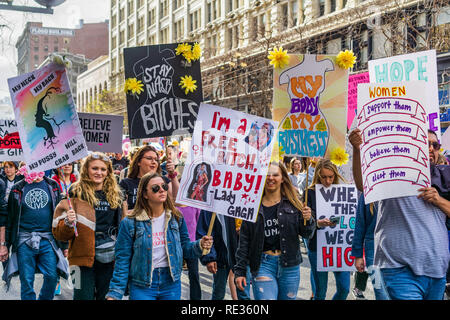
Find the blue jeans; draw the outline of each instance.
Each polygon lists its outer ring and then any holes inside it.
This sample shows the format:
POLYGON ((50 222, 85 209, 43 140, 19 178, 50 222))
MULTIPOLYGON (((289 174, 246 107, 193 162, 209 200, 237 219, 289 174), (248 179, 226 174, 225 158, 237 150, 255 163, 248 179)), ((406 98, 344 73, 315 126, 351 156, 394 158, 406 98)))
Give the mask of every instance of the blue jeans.
MULTIPOLYGON (((314 296, 314 294, 316 290, 312 268, 310 270, 310 280, 312 293, 314 296)), ((303 239, 307 248, 308 254, 309 257, 309 250, 308 241, 310 241, 304 238, 303 239)))
POLYGON ((212 295, 211 300, 223 300, 225 296, 228 277, 230 269, 226 267, 219 267, 218 265, 217 269, 217 273, 213 274, 213 282, 212 295))
POLYGON ((416 276, 409 267, 405 266, 406 267, 394 268, 381 268, 382 277, 388 293, 391 299, 396 300, 443 300, 446 282, 446 278, 433 278, 426 276, 416 276))
POLYGON ((164 268, 155 268, 153 271, 151 287, 143 287, 135 285, 131 282, 130 289, 130 300, 181 300, 181 280, 173 281, 171 276, 169 266, 164 268))
MULTIPOLYGON (((227 267, 217 267, 217 272, 213 276, 213 287, 211 300, 223 300, 225 296, 226 292, 226 288, 228 283, 228 277, 231 269, 227 267)), ((238 300, 250 300, 250 280, 249 267, 247 267, 247 274, 246 278, 247 284, 244 291, 242 291, 236 288, 238 300)))
POLYGON ((236 289, 238 300, 251 300, 250 291, 250 287, 251 277, 250 268, 251 267, 247 266, 246 279, 246 284, 248 284, 244 287, 244 291, 238 290, 240 289, 236 287, 236 289))
POLYGON ((34 280, 37 266, 44 277, 43 285, 40 292, 39 300, 53 300, 56 287, 59 277, 57 273, 57 256, 53 250, 52 246, 48 240, 42 239, 38 251, 34 250, 24 243, 18 248, 17 254, 19 274, 21 285, 21 300, 36 300, 36 295, 34 291, 34 280))
POLYGON ((190 296, 190 300, 201 300, 201 294, 202 294, 201 290, 198 266, 199 261, 198 258, 194 258, 196 259, 185 259, 187 266, 188 270, 189 284, 190 296))
POLYGON ((294 300, 296 299, 300 281, 300 265, 289 267, 282 267, 280 264, 280 256, 272 256, 263 253, 261 259, 260 267, 256 276, 252 278, 253 292, 255 300, 294 300))
POLYGON ((364 245, 365 259, 367 270, 371 279, 374 290, 376 300, 390 300, 389 295, 388 295, 383 281, 381 281, 381 277, 380 270, 373 264, 374 258, 374 240, 365 240, 364 245))
MULTIPOLYGON (((315 286, 316 288, 314 292, 314 300, 325 300, 326 296, 328 281, 328 272, 317 272, 317 251, 308 251, 308 256, 310 261, 312 274, 314 279, 315 286)), ((332 299, 333 300, 346 300, 349 292, 350 284, 350 272, 333 272, 335 277, 336 285, 337 290, 332 299)))

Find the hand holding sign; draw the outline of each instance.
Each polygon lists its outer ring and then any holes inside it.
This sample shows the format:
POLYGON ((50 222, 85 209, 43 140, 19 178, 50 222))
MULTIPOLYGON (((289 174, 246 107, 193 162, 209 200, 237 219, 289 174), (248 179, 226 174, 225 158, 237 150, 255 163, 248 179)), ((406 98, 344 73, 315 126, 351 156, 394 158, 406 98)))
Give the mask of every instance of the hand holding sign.
POLYGON ((430 185, 429 156, 427 152, 427 125, 424 108, 425 98, 421 89, 423 85, 419 82, 409 82, 407 83, 387 83, 382 85, 368 84, 359 84, 358 89, 358 113, 359 129, 350 134, 349 140, 356 149, 361 144, 361 164, 365 201, 369 203, 384 199, 404 196, 417 195, 418 186, 425 188, 430 185))

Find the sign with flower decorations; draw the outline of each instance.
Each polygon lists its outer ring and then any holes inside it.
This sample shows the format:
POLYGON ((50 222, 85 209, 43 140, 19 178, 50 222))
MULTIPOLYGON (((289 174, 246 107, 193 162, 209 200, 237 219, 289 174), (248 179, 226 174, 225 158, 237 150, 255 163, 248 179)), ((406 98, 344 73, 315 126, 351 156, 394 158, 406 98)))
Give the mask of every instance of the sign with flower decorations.
POLYGON ((301 157, 313 157, 330 158, 338 165, 346 162, 348 156, 345 152, 346 122, 349 68, 354 64, 354 56, 350 51, 342 52, 337 56, 314 55, 308 54, 287 54, 286 50, 275 48, 268 57, 274 66, 273 120, 279 121, 278 142, 279 155, 301 157))
POLYGON ((188 154, 183 171, 177 196, 176 203, 189 206, 248 221, 255 222, 263 194, 265 181, 269 167, 275 134, 278 123, 272 120, 217 106, 201 103, 188 154))
POLYGON ((201 48, 197 43, 183 43, 179 44, 165 44, 128 48, 124 48, 125 85, 129 130, 129 137, 134 139, 169 136, 176 134, 183 134, 192 133, 197 116, 199 105, 203 100, 200 66, 201 48))

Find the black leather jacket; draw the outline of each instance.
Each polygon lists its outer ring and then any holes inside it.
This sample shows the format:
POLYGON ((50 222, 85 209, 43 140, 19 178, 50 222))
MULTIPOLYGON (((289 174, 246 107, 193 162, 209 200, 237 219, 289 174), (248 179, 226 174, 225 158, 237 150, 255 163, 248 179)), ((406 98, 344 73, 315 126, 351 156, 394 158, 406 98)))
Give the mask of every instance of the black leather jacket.
MULTIPOLYGON (((298 265, 302 262, 302 258, 300 248, 300 242, 299 235, 308 239, 312 236, 316 228, 316 224, 313 216, 304 226, 304 222, 301 212, 290 203, 286 198, 282 198, 277 214, 280 228, 280 244, 281 252, 280 259, 282 267, 290 267, 298 265)), ((236 277, 245 276, 248 264, 251 272, 255 277, 260 267, 261 256, 263 252, 264 238, 264 225, 265 219, 262 205, 260 207, 255 224, 244 220, 240 230, 239 243, 236 255, 236 264, 233 269, 236 277)))

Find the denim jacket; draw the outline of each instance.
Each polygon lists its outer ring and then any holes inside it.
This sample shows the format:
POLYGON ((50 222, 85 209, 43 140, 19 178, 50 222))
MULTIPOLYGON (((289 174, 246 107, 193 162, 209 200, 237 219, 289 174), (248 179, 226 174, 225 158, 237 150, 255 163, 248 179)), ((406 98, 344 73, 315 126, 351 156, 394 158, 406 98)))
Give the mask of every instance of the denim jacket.
MULTIPOLYGON (((142 287, 150 287, 152 282, 153 267, 152 264, 152 229, 151 220, 144 210, 134 218, 125 217, 121 222, 115 248, 115 266, 113 276, 110 282, 110 287, 107 296, 118 300, 122 299, 129 282, 142 287)), ((186 223, 182 217, 178 222, 170 211, 165 211, 165 217, 166 254, 168 255, 170 273, 173 281, 178 281, 181 277, 183 258, 196 258, 201 256, 202 252, 200 245, 200 240, 193 242, 190 241, 186 223)))

